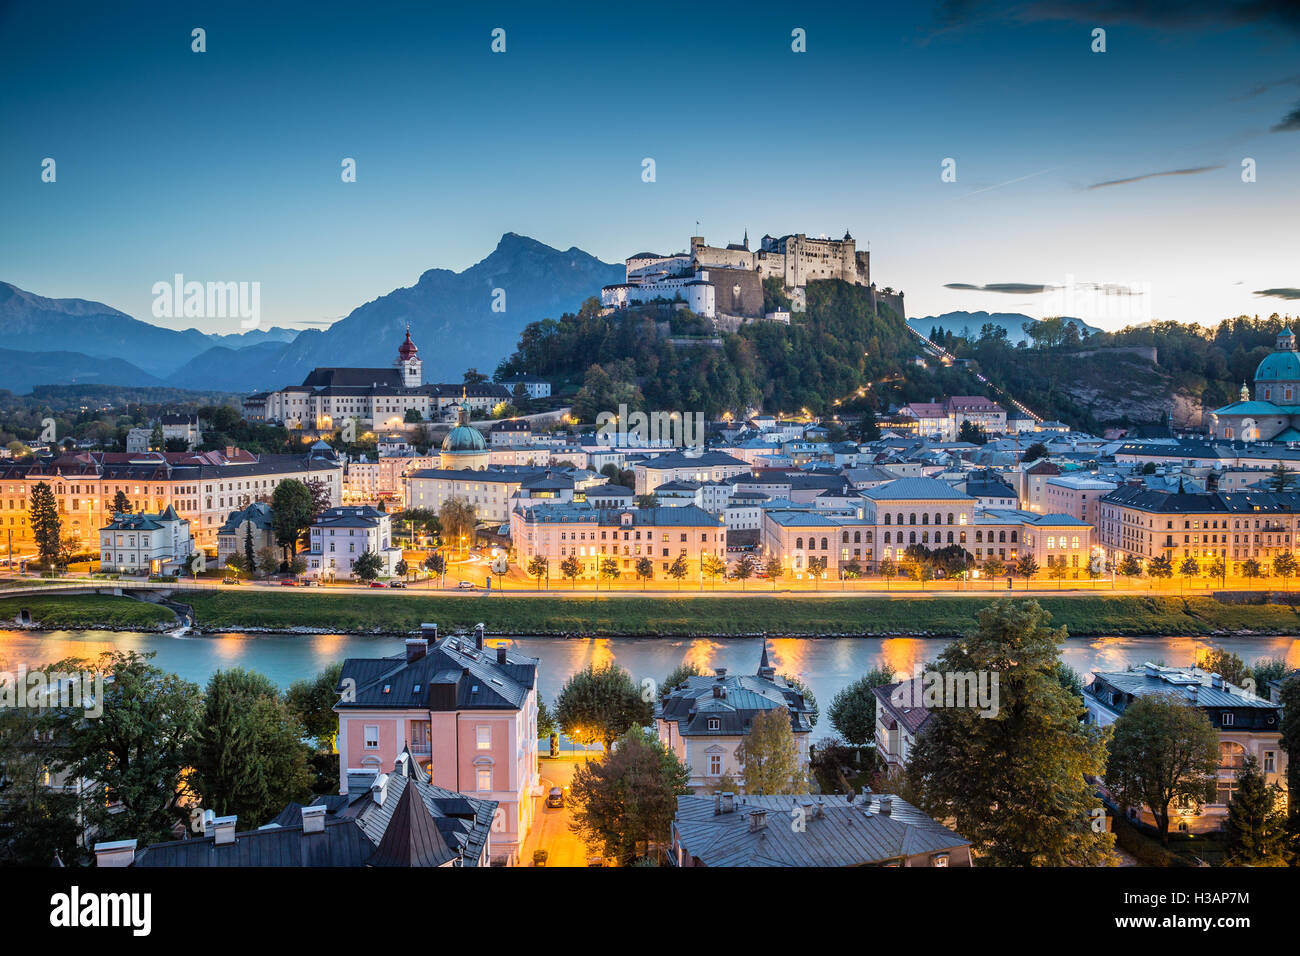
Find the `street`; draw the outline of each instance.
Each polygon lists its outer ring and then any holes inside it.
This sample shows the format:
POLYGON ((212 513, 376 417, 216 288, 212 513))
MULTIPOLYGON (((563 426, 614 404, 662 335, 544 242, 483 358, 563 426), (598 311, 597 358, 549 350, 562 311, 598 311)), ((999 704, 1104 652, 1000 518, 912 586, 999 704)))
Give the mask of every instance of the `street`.
POLYGON ((533 824, 523 846, 520 858, 521 865, 532 865, 534 850, 543 849, 548 852, 547 866, 585 867, 589 853, 586 846, 568 827, 572 819, 568 798, 569 788, 574 771, 583 758, 565 756, 555 759, 543 756, 538 760, 542 785, 542 796, 536 798, 538 805, 533 824), (546 795, 555 785, 564 788, 566 796, 566 805, 563 809, 546 808, 545 803, 546 795))

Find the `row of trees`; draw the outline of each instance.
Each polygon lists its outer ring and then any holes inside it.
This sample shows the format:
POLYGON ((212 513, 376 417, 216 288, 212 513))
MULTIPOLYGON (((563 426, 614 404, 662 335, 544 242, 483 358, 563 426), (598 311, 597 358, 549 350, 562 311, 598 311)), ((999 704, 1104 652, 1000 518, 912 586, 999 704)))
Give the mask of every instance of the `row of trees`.
POLYGON ((77 844, 85 832, 97 840, 138 839, 142 845, 172 839, 180 828, 191 828, 196 806, 220 816, 238 814, 241 825, 255 828, 293 801, 304 801, 337 785, 335 692, 341 668, 338 664, 281 692, 266 676, 239 668, 215 672, 204 689, 152 665, 149 655, 115 651, 93 661, 64 660, 44 668, 47 674, 97 671, 104 674, 103 715, 89 720, 80 708, 0 708, 0 856, 6 863, 49 865, 55 852, 65 864, 85 862, 85 848, 77 844), (81 795, 47 787, 49 773, 96 783, 81 795))

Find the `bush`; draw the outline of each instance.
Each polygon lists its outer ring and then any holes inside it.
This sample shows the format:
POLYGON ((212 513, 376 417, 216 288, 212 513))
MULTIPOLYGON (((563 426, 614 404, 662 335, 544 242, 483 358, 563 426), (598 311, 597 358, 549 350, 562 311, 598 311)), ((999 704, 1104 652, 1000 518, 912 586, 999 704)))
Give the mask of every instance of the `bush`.
POLYGON ((1141 865, 1155 867, 1181 867, 1190 865, 1187 861, 1164 847, 1155 839, 1147 835, 1122 815, 1117 813, 1112 816, 1112 828, 1117 846, 1135 857, 1141 865))

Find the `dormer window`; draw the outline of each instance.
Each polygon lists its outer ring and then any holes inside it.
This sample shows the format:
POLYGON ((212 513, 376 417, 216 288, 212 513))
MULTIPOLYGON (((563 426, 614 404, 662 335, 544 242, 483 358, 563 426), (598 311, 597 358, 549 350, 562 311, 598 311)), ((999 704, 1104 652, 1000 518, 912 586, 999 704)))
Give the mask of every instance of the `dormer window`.
POLYGON ((720 730, 721 726, 720 718, 712 717, 707 719, 707 729, 710 731, 716 731, 720 730))

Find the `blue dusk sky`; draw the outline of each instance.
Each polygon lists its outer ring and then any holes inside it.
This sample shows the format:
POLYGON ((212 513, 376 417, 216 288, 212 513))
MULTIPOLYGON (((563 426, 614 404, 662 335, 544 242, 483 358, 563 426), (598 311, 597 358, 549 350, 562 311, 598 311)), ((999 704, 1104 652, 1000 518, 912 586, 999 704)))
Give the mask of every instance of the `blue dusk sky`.
MULTIPOLYGON (((713 244, 798 232, 869 241, 876 284, 904 289, 912 317, 960 309, 1077 315, 1110 329, 1151 318, 1213 323, 1238 313, 1300 312, 1300 5, 1262 0, 953 2, 875 4, 506 4, 261 3, 0 3, 0 279, 46 296, 97 299, 146 320, 182 328, 191 322, 152 319, 152 285, 182 272, 189 281, 260 281, 263 323, 301 328, 328 322, 438 266, 460 270, 485 257, 508 230, 615 262, 637 251, 679 251, 697 228, 713 244), (342 158, 356 159, 357 183, 341 182, 342 158), (207 52, 191 52, 192 28, 205 29, 207 52), (506 30, 506 53, 491 52, 491 30, 506 30), (807 53, 791 52, 793 29, 806 30, 807 53), (57 182, 41 182, 44 158, 56 160, 57 182), (643 158, 655 159, 656 181, 642 182, 643 158), (1105 29, 1105 52, 1093 52, 1093 29, 1105 29), (955 182, 941 181, 944 160, 955 161, 955 182), (1242 182, 1248 158, 1256 181, 1242 182)), ((236 319, 204 331, 237 331, 236 319)))

